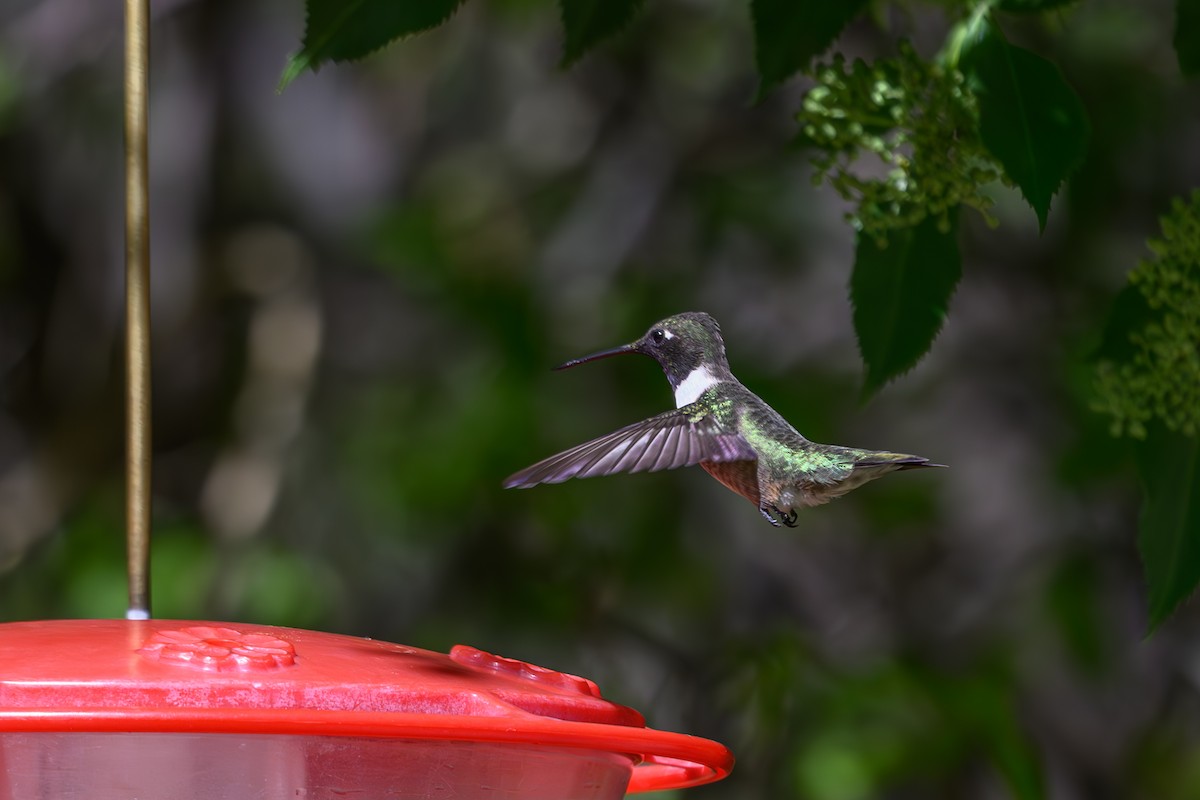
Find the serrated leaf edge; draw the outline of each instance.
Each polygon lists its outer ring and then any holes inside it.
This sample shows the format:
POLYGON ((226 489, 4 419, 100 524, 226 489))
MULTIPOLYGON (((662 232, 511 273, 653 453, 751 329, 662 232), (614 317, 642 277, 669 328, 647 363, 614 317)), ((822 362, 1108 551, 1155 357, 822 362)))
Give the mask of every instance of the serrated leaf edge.
POLYGON ((559 65, 561 69, 567 69, 577 63, 586 55, 600 45, 624 33, 642 10, 645 4, 645 0, 634 0, 630 14, 618 26, 604 35, 594 40, 588 45, 579 49, 577 53, 571 53, 568 47, 569 36, 566 23, 564 6, 562 0, 559 1, 559 14, 564 33, 563 44, 563 54, 559 65))
MULTIPOLYGON (((279 94, 308 67, 316 72, 322 59, 321 52, 327 48, 330 41, 352 15, 367 0, 348 0, 338 17, 314 46, 307 45, 289 59, 276 90, 279 94)), ((335 62, 344 61, 355 61, 366 57, 401 39, 431 30, 443 24, 453 16, 466 0, 454 0, 445 16, 426 26, 402 33, 365 52, 348 59, 328 59, 335 62)))

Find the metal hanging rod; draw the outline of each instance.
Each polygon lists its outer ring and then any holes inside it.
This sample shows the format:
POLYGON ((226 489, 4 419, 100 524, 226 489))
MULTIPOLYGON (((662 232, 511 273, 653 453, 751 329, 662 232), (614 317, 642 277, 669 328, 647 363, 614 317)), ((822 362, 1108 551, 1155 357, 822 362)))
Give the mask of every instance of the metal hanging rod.
POLYGON ((148 157, 148 90, 150 26, 149 21, 149 0, 125 0, 124 105, 126 201, 125 250, 126 299, 125 354, 126 378, 126 516, 128 599, 127 619, 148 619, 150 614, 151 428, 148 157))

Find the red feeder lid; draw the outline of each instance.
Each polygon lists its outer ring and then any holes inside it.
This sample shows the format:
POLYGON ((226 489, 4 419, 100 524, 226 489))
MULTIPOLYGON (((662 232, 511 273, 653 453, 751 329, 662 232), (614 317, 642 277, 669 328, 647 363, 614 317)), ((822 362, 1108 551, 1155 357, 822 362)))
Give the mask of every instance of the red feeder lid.
POLYGON ((628 754, 635 762, 628 792, 681 788, 722 779, 732 769, 733 755, 719 743, 687 735, 647 729, 639 712, 604 700, 593 681, 458 645, 447 655, 395 644, 327 633, 260 625, 160 620, 59 620, 0 624, 0 732, 82 732, 292 734, 531 745, 628 754))

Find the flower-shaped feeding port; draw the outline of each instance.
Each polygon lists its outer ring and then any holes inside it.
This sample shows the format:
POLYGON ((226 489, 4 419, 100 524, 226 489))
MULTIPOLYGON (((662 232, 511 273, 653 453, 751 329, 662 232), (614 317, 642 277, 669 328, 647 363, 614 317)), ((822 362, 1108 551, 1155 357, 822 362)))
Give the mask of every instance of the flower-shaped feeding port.
POLYGON ((228 627, 194 626, 188 628, 158 631, 137 651, 143 657, 166 664, 189 667, 210 671, 241 671, 270 670, 295 665, 295 649, 291 642, 278 637, 256 632, 246 633, 228 627))
POLYGON ((481 671, 510 676, 517 679, 597 698, 601 697, 600 690, 594 682, 582 677, 549 669, 518 660, 494 655, 466 645, 455 645, 448 656, 452 661, 481 671))

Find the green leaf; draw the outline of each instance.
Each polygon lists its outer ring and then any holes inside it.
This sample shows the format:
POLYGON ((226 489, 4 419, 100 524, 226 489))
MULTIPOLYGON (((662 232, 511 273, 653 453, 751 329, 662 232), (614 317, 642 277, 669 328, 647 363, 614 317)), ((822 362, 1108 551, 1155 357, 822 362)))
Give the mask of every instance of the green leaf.
POLYGON ((950 297, 961 275, 961 259, 956 239, 957 213, 955 208, 948 217, 948 226, 932 215, 913 227, 891 230, 882 244, 872 237, 859 234, 855 262, 850 284, 854 324, 867 373, 863 391, 864 398, 870 396, 888 381, 912 368, 930 347, 942 325, 950 297))
POLYGON ((757 67, 760 77, 759 97, 801 69, 807 67, 811 60, 829 47, 848 23, 856 17, 867 5, 867 0, 752 0, 751 7, 754 31, 757 67))
POLYGON ((1138 543, 1147 584, 1149 625, 1152 630, 1167 618, 1181 602, 1194 591, 1200 578, 1200 440, 1171 432, 1161 425, 1152 425, 1145 440, 1136 445, 1135 450, 1143 491, 1143 504, 1140 518, 1138 543))
POLYGON ((1089 125, 1083 104, 1065 80, 1056 65, 1025 49, 1008 44, 991 25, 985 25, 979 38, 967 44, 959 63, 969 78, 979 103, 980 134, 985 146, 999 162, 1037 214, 1040 228, 1044 230, 1051 200, 1067 176, 1077 168, 1086 154, 1089 132, 1089 125))
POLYGON ((307 20, 302 49, 290 58, 281 78, 279 88, 280 92, 305 69, 316 69, 325 61, 341 62, 359 59, 397 39, 436 27, 450 18, 464 0, 306 0, 307 20))
POLYGON ((643 0, 559 0, 561 14, 565 35, 562 66, 570 66, 599 43, 622 30, 643 6, 643 0))
POLYGON ((1200 0, 1176 0, 1175 30, 1173 42, 1181 72, 1187 77, 1200 75, 1200 0))

